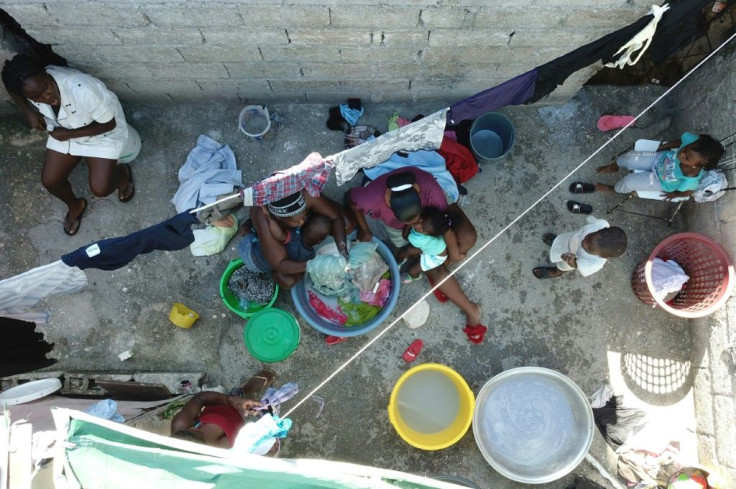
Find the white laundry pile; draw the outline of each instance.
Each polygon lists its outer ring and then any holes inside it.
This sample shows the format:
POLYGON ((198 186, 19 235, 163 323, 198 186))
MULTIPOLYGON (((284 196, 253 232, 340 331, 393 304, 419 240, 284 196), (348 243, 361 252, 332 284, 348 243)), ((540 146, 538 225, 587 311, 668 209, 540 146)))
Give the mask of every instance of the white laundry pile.
POLYGON ((689 280, 689 276, 687 275, 679 264, 672 260, 665 261, 659 258, 654 258, 652 266, 652 281, 653 289, 652 294, 658 299, 663 300, 669 295, 679 293, 685 283, 689 280))

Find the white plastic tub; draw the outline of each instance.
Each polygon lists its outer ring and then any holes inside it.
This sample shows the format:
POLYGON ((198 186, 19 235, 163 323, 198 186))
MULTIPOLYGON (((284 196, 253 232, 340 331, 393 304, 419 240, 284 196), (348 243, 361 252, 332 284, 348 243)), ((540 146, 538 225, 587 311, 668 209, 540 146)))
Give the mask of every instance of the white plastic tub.
POLYGON ((254 139, 258 140, 262 140, 264 135, 270 130, 271 123, 269 114, 267 108, 263 106, 248 105, 242 110, 239 117, 239 128, 241 132, 254 139))
POLYGON ((489 380, 480 391, 477 397, 473 423, 474 437, 480 450, 490 465, 501 474, 512 480, 529 484, 547 483, 559 479, 573 470, 585 457, 593 440, 594 424, 592 409, 587 398, 581 389, 567 377, 556 371, 539 367, 520 367, 503 372, 489 380))

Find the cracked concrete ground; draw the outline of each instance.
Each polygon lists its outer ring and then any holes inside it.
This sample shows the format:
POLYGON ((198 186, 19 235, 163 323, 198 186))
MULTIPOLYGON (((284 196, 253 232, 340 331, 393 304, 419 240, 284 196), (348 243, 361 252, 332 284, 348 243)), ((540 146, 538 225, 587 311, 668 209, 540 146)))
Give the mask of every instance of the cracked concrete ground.
MULTIPOLYGON (((462 332, 463 316, 457 307, 430 299, 431 317, 423 327, 410 331, 401 322, 323 388, 324 410, 317 419, 317 404, 309 400, 293 414, 294 427, 282 450, 283 457, 340 460, 423 474, 458 474, 488 488, 526 487, 501 476, 486 463, 473 440, 472 430, 455 446, 436 452, 422 452, 404 443, 389 424, 386 408, 393 384, 408 367, 399 357, 411 340, 421 337, 426 345, 416 362, 436 362, 450 366, 464 377, 476 394, 488 379, 508 368, 534 365, 560 370, 590 394, 606 380, 633 403, 674 419, 685 431, 694 429, 690 373, 690 335, 687 321, 643 305, 634 295, 629 282, 632 271, 660 240, 682 228, 679 216, 669 228, 660 220, 621 212, 605 213, 622 198, 597 195, 574 196, 594 206, 594 213, 627 231, 630 246, 623 256, 610 261, 602 271, 586 279, 572 273, 556 280, 538 281, 531 274, 532 267, 546 263, 547 250, 541 239, 542 233, 570 231, 584 225, 584 217, 566 211, 569 181, 595 179, 594 169, 641 137, 675 138, 668 130, 670 105, 662 103, 541 201, 536 201, 613 135, 595 129, 596 118, 604 114, 636 114, 665 90, 659 86, 586 88, 564 106, 502 108, 516 126, 516 145, 504 159, 484 165, 481 173, 467 184, 470 200, 464 209, 479 231, 477 249, 523 212, 529 211, 457 274, 468 296, 483 307, 483 320, 490 328, 483 345, 471 345, 462 332)), ((154 224, 176 213, 170 201, 178 186, 176 173, 201 132, 232 147, 246 183, 299 162, 313 150, 327 156, 342 149, 342 135, 324 128, 328 105, 272 105, 286 120, 259 143, 237 131, 238 105, 211 104, 164 106, 126 105, 127 120, 142 134, 143 148, 133 166, 137 191, 132 203, 121 204, 115 195, 96 199, 88 189, 86 168, 81 164, 70 179, 76 192, 91 202, 77 236, 69 237, 62 232, 63 205, 41 187, 40 174, 45 135, 28 131, 19 112, 4 112, 0 124, 0 204, 5 218, 0 222, 0 279, 57 260, 62 254, 99 239, 123 235, 154 224)), ((196 259, 188 250, 151 253, 114 272, 88 271, 89 287, 76 294, 51 298, 37 307, 51 312, 48 324, 40 328, 55 345, 56 369, 206 371, 209 385, 233 386, 263 366, 245 350, 242 338, 244 321, 227 310, 218 293, 219 278, 230 260, 236 258, 237 236, 222 254, 196 259), (183 302, 202 317, 191 330, 176 329, 167 318, 172 302, 183 302), (134 356, 122 363, 117 354, 130 349, 134 356)), ((321 335, 301 320, 302 340, 296 352, 284 362, 270 365, 282 381, 298 381, 302 393, 308 392, 365 344, 377 331, 329 348, 321 335)), ((384 129, 386 119, 395 109, 408 118, 438 109, 437 104, 370 104, 361 122, 384 129)), ((631 201, 623 209, 663 217, 674 209, 665 202, 631 201)), ((394 319, 427 290, 424 280, 402 288, 394 319)), ((539 487, 563 488, 578 474, 607 485, 586 461, 565 478, 539 487)), ((615 458, 597 433, 590 453, 615 474, 615 458)), ((282 293, 274 305, 296 315, 290 296, 282 293)), ((339 201, 348 186, 336 187, 332 177, 325 193, 339 201)), ((602 181, 612 183, 616 177, 605 174, 602 181)))

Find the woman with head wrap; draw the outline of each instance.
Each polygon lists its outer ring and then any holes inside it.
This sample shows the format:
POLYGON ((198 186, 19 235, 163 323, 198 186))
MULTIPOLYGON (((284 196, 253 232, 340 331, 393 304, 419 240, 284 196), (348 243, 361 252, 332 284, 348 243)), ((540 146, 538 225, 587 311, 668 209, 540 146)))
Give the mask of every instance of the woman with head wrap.
POLYGON ((315 256, 314 246, 320 243, 329 235, 333 236, 341 254, 347 257, 347 248, 346 237, 355 227, 355 220, 351 213, 335 202, 323 196, 312 197, 305 191, 298 191, 286 197, 263 206, 250 207, 250 218, 240 230, 245 236, 237 248, 246 267, 252 271, 265 273, 270 272, 278 285, 288 290, 303 278, 306 267, 306 262, 315 256))

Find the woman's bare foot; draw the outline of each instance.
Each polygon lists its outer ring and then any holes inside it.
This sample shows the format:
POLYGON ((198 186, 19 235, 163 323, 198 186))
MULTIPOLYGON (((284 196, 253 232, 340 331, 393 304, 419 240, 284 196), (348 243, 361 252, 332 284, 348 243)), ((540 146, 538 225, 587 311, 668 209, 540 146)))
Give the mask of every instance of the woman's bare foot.
POLYGON ((603 194, 610 195, 616 194, 616 192, 613 186, 603 184, 599 183, 595 183, 595 191, 603 194))
POLYGON ((471 312, 466 312, 466 324, 472 326, 481 324, 482 310, 480 306, 476 303, 472 303, 473 308, 471 312))
POLYGON ((614 173, 618 171, 619 167, 616 161, 612 161, 610 164, 599 167, 596 169, 596 173, 614 173))
POLYGON ((240 387, 244 392, 246 396, 250 396, 261 390, 271 386, 277 377, 276 374, 271 371, 265 369, 260 371, 240 387))

